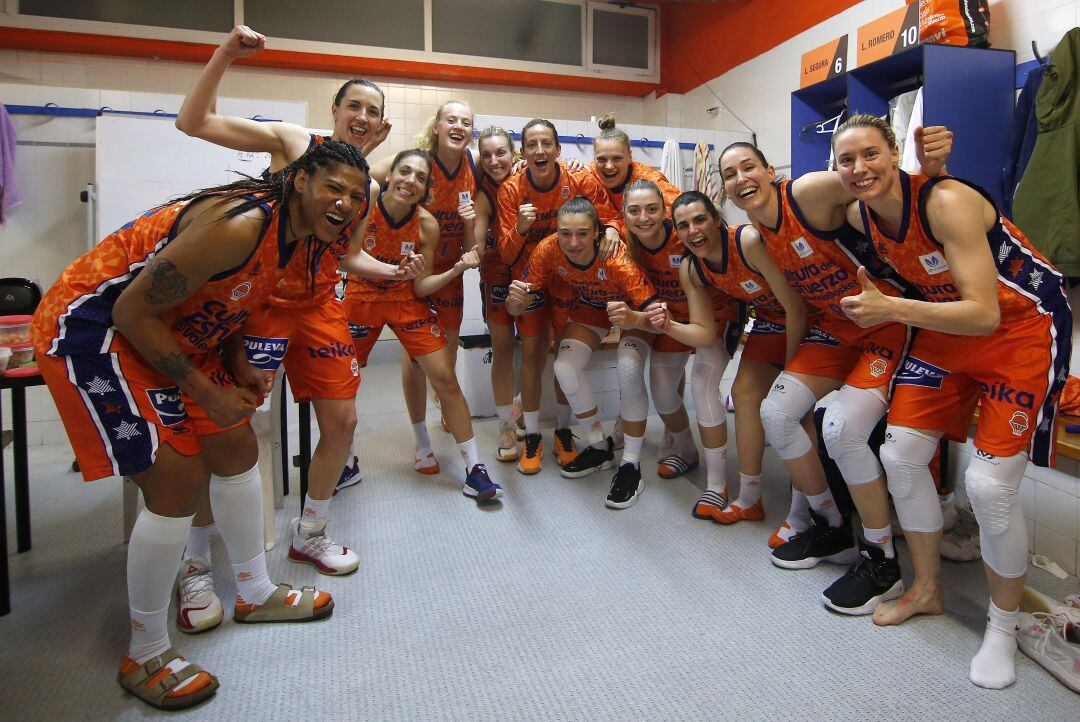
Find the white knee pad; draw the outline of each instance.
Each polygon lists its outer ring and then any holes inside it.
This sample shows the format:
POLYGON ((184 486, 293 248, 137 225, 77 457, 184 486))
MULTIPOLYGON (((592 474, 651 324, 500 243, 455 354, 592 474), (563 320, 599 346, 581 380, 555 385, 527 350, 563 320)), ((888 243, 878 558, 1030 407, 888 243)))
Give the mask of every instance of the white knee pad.
POLYGON ((645 382, 645 363, 651 349, 644 339, 633 336, 624 336, 620 341, 617 352, 617 373, 620 395, 620 416, 627 421, 644 421, 648 415, 648 397, 645 382))
POLYGON ((685 374, 685 367, 690 352, 653 352, 650 364, 650 386, 654 406, 658 413, 666 415, 676 413, 683 405, 683 399, 679 392, 679 385, 685 374))
POLYGON ((880 458, 901 527, 906 531, 931 533, 941 530, 943 525, 941 507, 929 465, 938 447, 937 439, 906 427, 888 425, 885 440, 880 449, 880 458))
POLYGON ((592 351, 588 345, 574 339, 563 339, 559 344, 559 351, 553 366, 553 370, 561 388, 575 414, 583 414, 594 409, 595 405, 591 389, 584 376, 584 371, 589 361, 592 351))
POLYGON ((691 374, 691 387, 695 408, 695 416, 699 425, 705 427, 716 427, 726 423, 727 414, 720 392, 720 384, 730 357, 725 348, 722 339, 718 339, 713 345, 708 348, 697 350, 691 374))
POLYGON ((1007 578, 1016 578, 1025 574, 1027 569, 1028 551, 1026 524, 1018 497, 1018 493, 1028 458, 1024 452, 1008 457, 995 457, 976 449, 965 475, 966 491, 979 524, 983 559, 990 568, 1000 576, 1007 578))
POLYGON ((802 382, 786 373, 781 373, 777 378, 771 390, 761 404, 760 411, 763 428, 769 443, 783 460, 793 460, 801 457, 812 449, 812 441, 801 425, 800 421, 816 402, 815 394, 802 382))
POLYGON ((883 469, 868 444, 870 434, 887 409, 887 404, 876 391, 844 385, 840 388, 826 410, 822 426, 822 437, 830 456, 834 460, 848 486, 862 485, 873 481, 881 476, 883 469))

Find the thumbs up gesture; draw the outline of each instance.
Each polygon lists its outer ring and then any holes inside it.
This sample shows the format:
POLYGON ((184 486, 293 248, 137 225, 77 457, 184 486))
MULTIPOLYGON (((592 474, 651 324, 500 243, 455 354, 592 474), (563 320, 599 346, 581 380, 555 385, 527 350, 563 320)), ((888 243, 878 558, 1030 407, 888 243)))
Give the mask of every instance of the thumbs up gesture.
POLYGON ((860 293, 842 298, 840 302, 841 307, 846 316, 859 326, 865 328, 895 320, 892 314, 892 303, 894 299, 883 294, 868 276, 865 267, 859 266, 857 275, 861 288, 860 293))

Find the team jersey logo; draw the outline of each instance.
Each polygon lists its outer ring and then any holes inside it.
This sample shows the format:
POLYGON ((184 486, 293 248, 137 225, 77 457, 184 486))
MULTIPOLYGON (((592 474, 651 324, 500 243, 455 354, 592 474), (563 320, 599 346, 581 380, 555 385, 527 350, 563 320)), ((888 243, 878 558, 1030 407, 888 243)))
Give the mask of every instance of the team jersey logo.
POLYGON ((669 258, 669 265, 674 268, 680 267, 683 257, 682 255, 670 255, 669 258))
POLYGON ((459 204, 466 204, 471 202, 471 191, 460 191, 459 194, 459 204))
POLYGON ((949 265, 942 253, 935 251, 918 257, 926 272, 931 275, 935 275, 949 270, 949 265))
POLYGON ((103 395, 117 392, 116 389, 110 384, 108 380, 100 378, 100 376, 95 375, 93 379, 87 384, 86 390, 89 394, 96 395, 103 395))
POLYGON ((238 301, 246 297, 250 292, 252 288, 252 284, 247 281, 242 282, 232 289, 230 296, 230 300, 234 301, 238 301))
POLYGON ((374 236, 369 236, 365 238, 364 245, 365 250, 370 251, 374 249, 376 245, 376 240, 374 236))
POLYGON ((768 335, 783 334, 787 331, 784 326, 759 318, 754 318, 751 333, 762 335, 768 335))
POLYGON ((563 185, 560 192, 561 198, 566 199, 570 198, 570 189, 568 185, 563 185))
POLYGON ((763 289, 759 284, 752 280, 743 281, 739 284, 748 294, 755 294, 761 291, 763 289))
POLYGON ((433 325, 430 327, 432 335, 437 337, 441 335, 441 331, 437 325, 433 325))
POLYGON ((289 338, 283 338, 261 337, 245 335, 243 341, 248 360, 255 367, 265 371, 275 371, 281 364, 286 354, 289 338))
POLYGON ((363 326, 350 321, 349 320, 348 325, 351 337, 355 339, 362 339, 368 337, 371 329, 367 326, 363 326))
POLYGON ((568 274, 565 268, 561 266, 560 266, 558 267, 557 268, 557 272, 559 276, 564 277, 568 274))
POLYGON ((607 280, 607 276, 605 268, 601 267, 598 271, 597 276, 599 280, 607 280))
POLYGON ((356 358, 352 358, 350 362, 350 371, 354 377, 359 376, 359 364, 356 358))
POLYGON ((425 206, 429 206, 434 204, 435 200, 434 188, 430 188, 424 203, 425 206))
POLYGON ((870 372, 873 377, 878 378, 887 372, 887 363, 881 359, 875 359, 870 365, 870 372))
POLYGON ((813 249, 809 243, 803 237, 799 237, 790 244, 793 249, 800 258, 805 258, 813 254, 813 249))
POLYGON ((804 338, 803 343, 811 343, 836 347, 840 346, 840 340, 817 327, 812 327, 808 335, 804 338))
POLYGON ((1044 272, 1036 270, 1029 273, 1029 284, 1033 290, 1037 291, 1042 282, 1044 272))
POLYGON ((1030 420, 1028 415, 1024 412, 1020 411, 1015 411, 1009 421, 1012 432, 1015 436, 1020 436, 1030 427, 1030 420))
POLYGON ((182 423, 188 419, 179 387, 171 387, 147 389, 146 393, 163 426, 174 426, 182 423))
POLYGON ((948 375, 950 371, 923 361, 910 355, 905 361, 902 369, 895 380, 898 385, 911 385, 937 389, 941 388, 944 377, 948 375))
POLYGON ((414 252, 415 246, 415 242, 401 242, 400 253, 402 256, 406 256, 414 252))

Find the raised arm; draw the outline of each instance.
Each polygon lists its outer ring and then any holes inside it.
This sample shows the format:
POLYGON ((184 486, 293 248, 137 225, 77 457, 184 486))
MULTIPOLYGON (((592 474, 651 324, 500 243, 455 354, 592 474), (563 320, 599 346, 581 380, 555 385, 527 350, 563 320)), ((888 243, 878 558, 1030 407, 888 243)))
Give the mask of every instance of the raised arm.
POLYGON ((306 129, 292 123, 274 122, 258 122, 250 119, 219 115, 216 111, 216 98, 220 81, 228 67, 234 60, 256 54, 265 47, 265 37, 244 26, 238 26, 233 28, 226 40, 217 48, 192 89, 185 98, 175 122, 177 128, 188 135, 226 147, 244 151, 271 153, 271 169, 277 170, 303 154, 307 149, 310 139, 306 129))
POLYGON ((261 212, 254 211, 226 220, 220 220, 227 205, 203 200, 205 206, 188 224, 146 267, 119 296, 113 308, 113 321, 117 328, 150 365, 177 384, 179 388, 205 409, 212 420, 222 426, 233 425, 251 414, 262 400, 249 390, 217 387, 200 371, 183 351, 161 316, 191 296, 213 276, 242 264, 255 247, 262 229, 261 212))

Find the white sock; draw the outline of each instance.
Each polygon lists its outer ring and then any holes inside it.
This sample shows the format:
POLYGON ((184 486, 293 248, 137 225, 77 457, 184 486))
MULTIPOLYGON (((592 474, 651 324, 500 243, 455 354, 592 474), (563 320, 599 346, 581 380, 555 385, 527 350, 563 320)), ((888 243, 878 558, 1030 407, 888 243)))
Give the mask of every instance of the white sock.
POLYGON ((761 479, 760 475, 748 475, 740 473, 740 488, 738 498, 734 504, 744 509, 750 508, 759 502, 761 497, 761 479))
POLYGON ((169 603, 190 526, 194 516, 182 517, 164 517, 143 508, 138 517, 130 537, 127 561, 127 584, 132 633, 128 655, 139 664, 169 649, 170 645, 167 629, 169 603))
POLYGON ((479 459, 475 437, 473 437, 466 441, 458 444, 461 455, 466 465, 466 473, 470 472, 475 465, 479 463, 479 459))
MULTIPOLYGON (((589 445, 598 448, 604 445, 605 439, 601 423, 598 415, 594 415, 588 422, 589 426, 586 436, 587 441, 589 445)), ((582 421, 587 421, 583 419, 582 421)))
POLYGON ((793 532, 802 532, 809 528, 811 522, 811 518, 809 513, 810 505, 807 496, 802 492, 796 489, 792 488, 792 496, 788 514, 785 521, 793 532))
POLYGON ((1016 678, 1015 663, 1018 610, 1007 612, 1000 609, 991 601, 989 606, 986 629, 982 643, 977 653, 971 660, 969 674, 971 681, 978 686, 993 689, 1002 689, 1014 683, 1016 678))
POLYGON ((823 517, 828 522, 829 526, 836 528, 841 526, 843 522, 842 516, 837 508, 835 500, 827 487, 823 493, 815 495, 806 495, 808 501, 814 512, 823 517))
POLYGON ((713 448, 704 447, 704 454, 706 463, 707 481, 707 489, 726 495, 726 455, 727 451, 725 446, 713 448))
POLYGON ((883 550, 886 558, 895 558, 895 552, 891 524, 887 524, 885 527, 878 529, 869 528, 864 525, 863 530, 864 537, 867 543, 883 550))
POLYGON ((636 437, 626 434, 624 437, 624 446, 621 460, 621 464, 630 463, 636 466, 639 464, 639 459, 644 437, 636 437))
POLYGON ((412 424, 412 428, 414 436, 414 445, 417 457, 422 457, 432 451, 431 444, 426 425, 426 421, 423 421, 412 424))
POLYGON ((332 497, 324 500, 319 500, 313 499, 309 494, 305 496, 305 502, 299 525, 299 532, 302 536, 309 535, 319 527, 325 525, 325 521, 328 515, 332 497))
POLYGON ((512 423, 513 419, 513 404, 509 405, 497 405, 496 408, 497 416, 501 424, 502 423, 512 423))
POLYGON ((556 428, 560 429, 569 428, 573 422, 573 416, 571 408, 568 404, 560 404, 556 403, 556 428))
POLYGON ((674 444, 674 452, 685 458, 695 456, 697 451, 693 436, 689 426, 681 431, 670 431, 674 444))
POLYGON ((538 409, 537 411, 523 411, 523 416, 525 425, 526 433, 529 434, 539 433, 539 419, 540 413, 538 409))
POLYGON ((211 524, 201 527, 192 525, 189 532, 187 542, 184 553, 184 557, 199 556, 205 558, 208 562, 211 557, 211 537, 216 531, 216 524, 212 522, 211 524))
POLYGON ((276 590, 268 577, 263 550, 263 540, 262 491, 257 464, 246 472, 230 477, 211 475, 210 490, 210 499, 215 518, 233 566, 239 596, 248 603, 261 604, 276 590), (246 560, 239 564, 234 560, 246 560))

